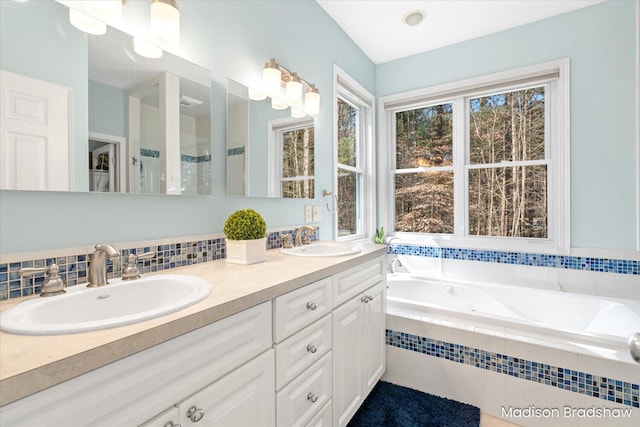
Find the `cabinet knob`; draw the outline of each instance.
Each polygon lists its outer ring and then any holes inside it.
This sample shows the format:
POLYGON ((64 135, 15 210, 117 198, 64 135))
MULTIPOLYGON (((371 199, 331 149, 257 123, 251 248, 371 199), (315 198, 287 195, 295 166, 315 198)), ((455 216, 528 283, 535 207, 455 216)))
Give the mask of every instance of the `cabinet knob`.
POLYGON ((181 425, 179 424, 174 424, 173 421, 169 421, 162 427, 181 427, 181 425))
POLYGON ((317 352, 317 347, 313 345, 309 344, 307 347, 307 351, 313 354, 317 352))
POLYGON ((188 410, 187 414, 186 414, 189 419, 193 422, 199 422, 204 417, 205 413, 204 409, 198 408, 195 406, 191 406, 188 410))
POLYGON ((361 299, 361 302, 366 303, 370 302, 369 301, 369 297, 365 295, 365 297, 364 295, 361 299))
POLYGON ((307 399, 313 403, 314 403, 318 400, 318 396, 315 394, 310 392, 307 397, 307 399))
POLYGON ((312 311, 317 309, 317 305, 316 304, 312 302, 308 302, 306 306, 308 308, 306 309, 312 310, 312 311))

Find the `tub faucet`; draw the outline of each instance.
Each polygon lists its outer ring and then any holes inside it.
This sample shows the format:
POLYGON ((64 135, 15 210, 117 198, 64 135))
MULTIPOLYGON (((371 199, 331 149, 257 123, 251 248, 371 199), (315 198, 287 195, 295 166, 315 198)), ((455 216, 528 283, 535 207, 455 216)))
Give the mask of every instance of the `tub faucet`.
POLYGON ((308 225, 302 225, 296 230, 294 240, 294 246, 300 246, 303 244, 310 244, 309 234, 304 235, 307 230, 311 235, 316 231, 315 227, 308 225))
POLYGON ((108 284, 107 277, 107 267, 106 263, 108 258, 120 257, 120 253, 114 246, 107 244, 96 244, 94 253, 90 256, 90 261, 87 287, 100 287, 108 284))
POLYGON ((389 264, 389 266, 388 271, 391 273, 396 273, 396 269, 397 267, 401 267, 403 266, 401 262, 398 258, 393 258, 389 264))
POLYGON ((632 359, 636 362, 640 364, 640 332, 635 332, 630 335, 628 341, 628 345, 632 359))

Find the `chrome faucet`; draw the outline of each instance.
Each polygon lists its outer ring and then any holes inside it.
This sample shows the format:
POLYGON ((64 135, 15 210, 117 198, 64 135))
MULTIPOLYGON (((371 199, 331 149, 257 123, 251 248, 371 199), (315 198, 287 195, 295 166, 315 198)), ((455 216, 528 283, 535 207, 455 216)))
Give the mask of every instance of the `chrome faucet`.
POLYGON ((401 267, 403 267, 403 265, 399 259, 398 258, 394 258, 390 261, 389 265, 388 272, 392 273, 396 273, 396 268, 401 267))
POLYGON ((303 244, 309 244, 310 242, 309 236, 307 233, 306 237, 304 231, 308 231, 311 235, 316 231, 315 227, 308 225, 303 225, 298 227, 295 233, 294 242, 294 246, 300 246, 303 244))
POLYGON ((106 264, 107 258, 115 258, 120 256, 120 252, 114 247, 108 244, 96 244, 94 253, 90 256, 90 261, 87 287, 100 287, 108 284, 107 277, 107 266, 106 264))

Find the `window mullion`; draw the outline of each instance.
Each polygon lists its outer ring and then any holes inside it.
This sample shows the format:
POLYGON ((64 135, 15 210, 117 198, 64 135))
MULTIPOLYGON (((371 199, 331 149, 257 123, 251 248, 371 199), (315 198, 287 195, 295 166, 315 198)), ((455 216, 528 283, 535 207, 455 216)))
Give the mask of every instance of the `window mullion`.
POLYGON ((454 236, 462 237, 466 235, 466 227, 468 215, 467 208, 467 199, 466 194, 468 185, 465 167, 468 155, 467 143, 468 139, 468 116, 465 103, 465 98, 461 97, 456 97, 453 102, 453 150, 454 184, 454 236))

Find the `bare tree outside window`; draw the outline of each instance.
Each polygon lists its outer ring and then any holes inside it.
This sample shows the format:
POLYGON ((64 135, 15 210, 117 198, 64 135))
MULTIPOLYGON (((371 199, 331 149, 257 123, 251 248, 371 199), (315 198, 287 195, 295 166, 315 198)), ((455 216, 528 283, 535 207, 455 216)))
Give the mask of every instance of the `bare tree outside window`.
POLYGON ((545 160, 545 87, 528 89, 469 99, 470 147, 470 165, 468 171, 469 235, 538 238, 548 237, 547 222, 547 167, 545 160))
POLYGON ((357 234, 360 215, 359 198, 361 173, 358 169, 358 109, 338 97, 338 121, 337 125, 338 133, 338 190, 337 194, 338 222, 338 236, 344 236, 357 234))
POLYGON ((315 190, 314 187, 314 126, 297 129, 282 131, 282 197, 287 198, 313 198, 315 190))
POLYGON ((453 104, 447 103, 407 111, 397 112, 395 116, 396 122, 395 225, 395 231, 429 233, 453 233, 454 217, 453 154, 453 104))

